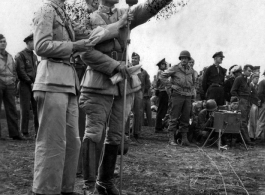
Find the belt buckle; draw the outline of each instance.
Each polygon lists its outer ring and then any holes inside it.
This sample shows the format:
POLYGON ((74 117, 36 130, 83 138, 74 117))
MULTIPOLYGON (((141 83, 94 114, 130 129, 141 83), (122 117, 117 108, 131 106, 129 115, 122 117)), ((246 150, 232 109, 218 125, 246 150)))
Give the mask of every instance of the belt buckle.
POLYGON ((111 59, 112 57, 115 61, 116 59, 117 61, 118 55, 117 51, 112 51, 111 54, 111 59), (115 57, 114 58, 114 56, 115 56, 115 57))

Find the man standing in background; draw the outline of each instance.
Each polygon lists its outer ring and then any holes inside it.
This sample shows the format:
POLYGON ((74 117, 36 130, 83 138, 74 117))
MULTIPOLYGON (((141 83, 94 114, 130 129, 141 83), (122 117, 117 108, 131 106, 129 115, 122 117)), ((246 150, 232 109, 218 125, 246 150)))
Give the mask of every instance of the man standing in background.
MULTIPOLYGON (((141 130, 141 127, 144 121, 143 122, 144 108, 144 96, 145 92, 147 95, 149 88, 150 90, 151 85, 150 81, 150 77, 146 71, 142 68, 141 67, 141 72, 137 74, 141 82, 141 88, 139 91, 135 92, 135 96, 132 110, 134 114, 134 124, 133 129, 134 127, 133 133, 134 131, 134 136, 137 140, 139 138, 141 130)), ((134 66, 139 65, 140 59, 140 55, 134 52, 132 54, 132 65, 134 66)))
POLYGON ((162 60, 157 63, 157 65, 159 69, 157 75, 156 89, 155 94, 158 98, 158 105, 156 119, 155 129, 155 133, 158 133, 163 132, 162 125, 162 120, 165 116, 167 112, 168 108, 168 105, 169 97, 165 87, 166 87, 165 83, 163 82, 161 82, 161 75, 167 68, 167 64, 164 57, 163 59, 162 59, 162 60))
POLYGON ((248 64, 244 66, 242 75, 237 77, 234 82, 231 91, 231 102, 235 100, 236 99, 239 101, 238 108, 241 112, 241 132, 243 137, 246 144, 250 145, 254 145, 254 144, 250 139, 248 132, 248 122, 250 109, 251 105, 250 101, 251 95, 251 89, 250 84, 248 81, 248 77, 251 75, 253 66, 248 64))
POLYGON ((32 87, 35 80, 36 75, 36 71, 38 63, 37 56, 33 53, 34 47, 33 38, 33 34, 32 34, 27 37, 23 40, 26 44, 26 48, 20 52, 15 56, 15 60, 17 71, 19 81, 19 85, 20 109, 20 128, 22 132, 25 137, 29 137, 29 131, 28 131, 30 112, 30 104, 33 112, 35 133, 37 134, 38 129, 37 106, 36 102, 33 97, 32 87))
POLYGON ((223 105, 224 105, 225 101, 224 96, 224 89, 223 87, 226 73, 226 69, 223 68, 219 65, 222 63, 224 56, 222 51, 218 52, 216 52, 213 56, 214 60, 214 64, 208 67, 205 72, 203 76, 203 80, 202 83, 203 89, 206 94, 206 98, 207 100, 212 99, 214 99, 216 102, 218 106, 223 105))
MULTIPOLYGON (((0 111, 1 109, 1 105, 3 101, 5 109, 6 114, 7 124, 9 133, 9 137, 15 140, 24 140, 24 137, 21 136, 19 131, 18 124, 18 116, 15 101, 15 97, 16 87, 15 82, 17 78, 17 75, 14 61, 12 57, 6 50, 7 42, 6 43, 6 39, 1 33, 0 36, 0 111)), ((0 131, 0 137, 1 135, 1 129, 0 131)))
POLYGON ((190 53, 185 50, 180 53, 179 57, 180 63, 170 68, 162 73, 160 77, 162 82, 169 88, 171 92, 170 99, 171 104, 170 111, 170 118, 168 130, 169 132, 169 145, 177 145, 174 138, 177 131, 181 132, 182 138, 182 142, 180 143, 184 146, 191 146, 191 145, 187 138, 187 134, 189 129, 189 123, 191 108, 192 102, 191 104, 192 97, 194 94, 194 88, 195 82, 194 75, 194 71, 188 64, 191 58, 190 53), (170 83, 168 82, 168 78, 170 78, 170 83), (179 123, 179 128, 177 127, 179 123))

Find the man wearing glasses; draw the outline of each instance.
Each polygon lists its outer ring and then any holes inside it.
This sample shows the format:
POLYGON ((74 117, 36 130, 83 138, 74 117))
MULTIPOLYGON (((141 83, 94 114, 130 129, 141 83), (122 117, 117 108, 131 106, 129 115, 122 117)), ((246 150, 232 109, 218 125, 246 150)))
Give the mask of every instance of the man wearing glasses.
POLYGON ((223 87, 226 71, 227 70, 220 66, 221 62, 222 63, 224 56, 222 51, 219 52, 216 52, 213 56, 214 60, 214 64, 210 66, 207 69, 204 74, 202 84, 203 89, 206 93, 206 98, 207 100, 212 99, 214 99, 219 107, 219 105, 224 105, 224 89, 223 87))
POLYGON ((244 66, 243 73, 242 75, 237 77, 234 82, 231 91, 231 101, 236 99, 239 101, 238 110, 241 110, 241 132, 246 144, 250 145, 254 145, 254 144, 250 139, 248 132, 248 126, 247 128, 248 122, 248 118, 251 106, 250 98, 251 92, 250 82, 248 82, 248 78, 251 74, 252 72, 253 66, 248 64, 244 66))

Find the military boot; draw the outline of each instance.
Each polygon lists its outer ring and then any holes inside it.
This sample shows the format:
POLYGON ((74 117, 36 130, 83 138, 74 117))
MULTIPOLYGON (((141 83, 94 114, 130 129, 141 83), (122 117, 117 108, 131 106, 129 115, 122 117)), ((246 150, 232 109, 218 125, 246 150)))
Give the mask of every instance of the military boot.
POLYGON ((175 132, 173 131, 169 131, 168 135, 169 137, 169 145, 175 146, 178 145, 175 140, 175 132))
POLYGON ((84 184, 83 188, 84 192, 84 195, 90 195, 94 193, 95 189, 96 178, 98 166, 97 159, 96 143, 87 138, 85 138, 82 144, 83 168, 83 174, 84 184))
POLYGON ((188 141, 187 134, 186 132, 182 132, 181 134, 182 136, 182 140, 181 145, 184 146, 194 146, 196 145, 192 144, 188 141))
POLYGON ((96 187, 98 195, 119 195, 119 191, 118 190, 114 184, 114 173, 116 161, 118 153, 118 145, 115 145, 105 144, 102 155, 102 159, 100 163, 99 171, 97 180, 96 185, 96 187))

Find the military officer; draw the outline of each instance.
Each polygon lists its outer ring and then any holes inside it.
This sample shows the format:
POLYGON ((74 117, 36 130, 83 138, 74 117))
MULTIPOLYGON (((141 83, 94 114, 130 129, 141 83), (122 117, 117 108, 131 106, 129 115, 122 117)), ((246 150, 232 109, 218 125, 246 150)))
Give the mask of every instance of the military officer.
POLYGON ((118 22, 105 28, 99 27, 93 30, 83 30, 76 27, 76 33, 74 32, 69 18, 64 9, 64 4, 65 0, 49 0, 35 13, 34 24, 34 47, 36 52, 42 59, 37 69, 37 74, 33 88, 35 101, 37 101, 38 111, 39 126, 36 143, 34 169, 33 192, 36 194, 64 194, 75 195, 74 188, 80 146, 80 142, 78 130, 78 108, 77 93, 79 89, 79 84, 78 77, 74 68, 70 62, 70 56, 75 52, 87 52, 95 55, 100 52, 93 49, 95 44, 113 37, 120 27, 126 25, 122 22, 118 22), (82 40, 75 41, 75 34, 80 38, 86 38, 82 40), (110 34, 109 28, 113 29, 110 34))
POLYGON ((179 122, 179 131, 182 136, 182 146, 191 146, 187 138, 191 108, 191 101, 194 94, 195 80, 194 75, 194 71, 188 64, 191 58, 190 53, 185 50, 180 52, 179 59, 181 62, 162 73, 160 77, 162 82, 166 85, 171 88, 171 94, 170 101, 172 105, 170 109, 170 118, 168 130, 169 132, 169 145, 177 145, 174 139, 177 129, 177 125, 179 122), (170 83, 167 81, 170 76, 170 83))
POLYGON ((26 44, 26 48, 20 52, 15 56, 15 60, 17 71, 19 82, 19 86, 20 108, 20 128, 22 132, 25 137, 29 137, 28 127, 29 123, 30 109, 30 104, 33 112, 35 133, 37 134, 38 126, 37 110, 37 106, 36 102, 33 97, 32 87, 35 80, 38 61, 37 56, 33 53, 34 47, 33 38, 33 34, 31 34, 25 38, 24 41, 26 44))
POLYGON ((167 69, 167 64, 165 60, 165 58, 162 59, 162 60, 157 63, 157 65, 159 68, 157 75, 156 89, 155 93, 158 98, 158 105, 156 118, 155 129, 155 133, 158 133, 163 132, 162 125, 162 119, 165 117, 168 110, 168 104, 169 99, 168 94, 166 90, 166 86, 164 82, 161 82, 161 78, 160 77, 163 72, 167 69))
POLYGON ((226 73, 226 69, 220 66, 221 62, 222 63, 224 56, 222 51, 218 52, 216 52, 213 56, 214 60, 214 64, 208 67, 205 72, 203 78, 202 84, 204 92, 206 92, 206 99, 214 99, 219 107, 219 105, 224 105, 224 89, 223 87, 226 73))
MULTIPOLYGON (((98 193, 102 195, 112 194, 118 195, 119 193, 113 182, 113 178, 118 150, 121 141, 122 125, 123 98, 124 81, 120 81, 118 84, 114 85, 109 78, 114 74, 120 72, 124 78, 126 74, 125 60, 126 54, 125 48, 127 43, 127 28, 121 28, 119 32, 119 36, 115 39, 99 44, 94 48, 105 53, 105 57, 109 57, 108 63, 100 64, 99 61, 103 59, 96 56, 91 56, 90 53, 86 53, 81 56, 83 61, 88 65, 87 71, 81 84, 82 88, 81 90, 80 105, 86 112, 87 120, 86 124, 87 126, 83 141, 87 144, 89 153, 95 153, 94 148, 101 138, 104 130, 106 127, 106 137, 99 169, 96 185, 98 193)), ((98 26, 105 26, 118 21, 127 10, 115 8, 114 5, 118 3, 118 0, 101 0, 98 10, 92 13, 85 23, 86 27, 94 28, 98 26)), ((144 23, 157 13, 170 2, 170 0, 162 1, 155 1, 151 0, 144 3, 133 6, 130 12, 134 17, 129 28, 133 29, 139 25, 144 23)), ((127 119, 131 108, 134 97, 134 93, 140 89, 142 85, 131 85, 129 78, 125 109, 127 119)), ((136 83, 139 78, 137 75, 132 82, 136 83)), ((91 158, 91 165, 95 164, 91 158)))

